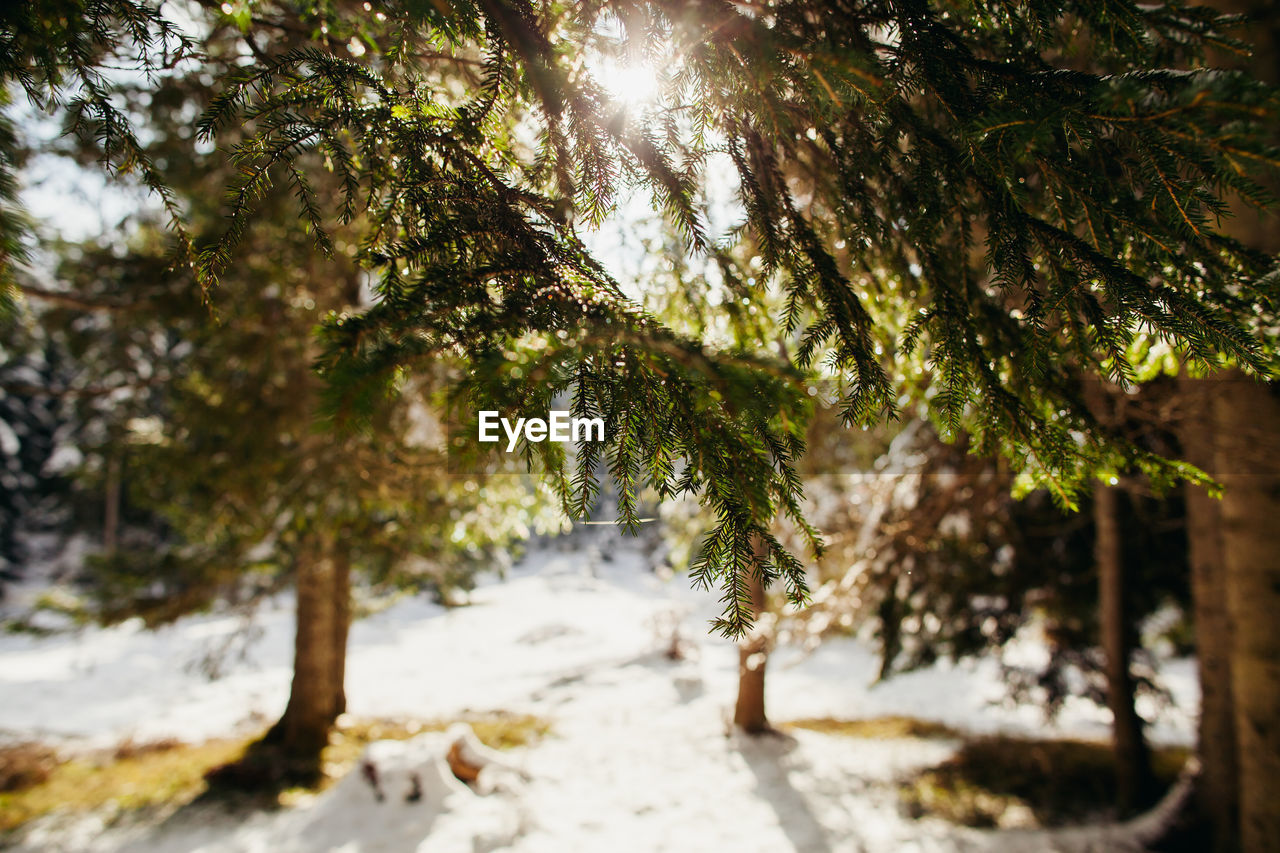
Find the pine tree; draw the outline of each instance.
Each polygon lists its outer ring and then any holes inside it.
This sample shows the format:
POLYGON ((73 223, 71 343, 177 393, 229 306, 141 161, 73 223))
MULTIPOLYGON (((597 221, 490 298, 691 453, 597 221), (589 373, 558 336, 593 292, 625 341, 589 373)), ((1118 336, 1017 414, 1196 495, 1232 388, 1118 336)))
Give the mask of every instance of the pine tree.
MULTIPOLYGON (((209 300, 188 268, 174 264, 162 221, 139 211, 124 241, 59 247, 58 292, 34 287, 20 271, 17 283, 37 309, 27 317, 44 346, 61 353, 65 376, 34 392, 63 405, 56 385, 114 390, 73 400, 85 462, 81 478, 115 483, 127 509, 147 512, 150 525, 167 533, 162 537, 123 536, 93 559, 85 578, 98 614, 108 620, 140 615, 153 626, 212 605, 220 596, 245 601, 292 581, 298 596, 295 672, 288 706, 259 757, 295 776, 308 774, 345 702, 345 654, 354 580, 425 588, 445 596, 480 567, 498 564, 497 547, 516 538, 527 520, 551 521, 543 511, 528 512, 530 493, 516 477, 486 483, 483 469, 451 475, 442 437, 413 437, 442 415, 447 359, 441 359, 434 374, 415 377, 413 392, 375 413, 365 430, 341 435, 322 429, 323 387, 311 366, 319 351, 312 330, 330 314, 360 306, 363 274, 354 259, 355 235, 335 232, 338 251, 320 256, 296 218, 287 187, 264 194, 233 269, 226 272, 209 300)), ((223 187, 229 179, 225 158, 215 151, 192 155, 184 115, 196 114, 209 98, 208 75, 221 67, 211 55, 199 68, 145 84, 120 83, 115 94, 146 141, 144 156, 166 164, 166 192, 184 211, 185 228, 197 241, 217 231, 223 187)), ((239 30, 214 29, 201 43, 205 50, 232 60, 239 30)))
MULTIPOLYGON (((629 313, 574 238, 570 214, 592 223, 606 210, 619 174, 650 188, 696 249, 706 239, 691 202, 697 166, 714 143, 734 158, 764 281, 780 278, 787 292, 786 325, 804 330, 794 358, 803 367, 822 354, 851 380, 843 412, 854 423, 893 413, 896 403, 887 363, 918 357, 936 366, 934 408, 949 430, 968 429, 982 452, 1000 450, 1069 505, 1097 467, 1137 467, 1162 478, 1191 472, 1098 429, 1075 389, 1074 373, 1093 368, 1124 385, 1133 378, 1136 347, 1179 346, 1202 364, 1228 358, 1256 373, 1269 369, 1254 310, 1268 305, 1276 282, 1269 257, 1223 235, 1215 224, 1227 192, 1262 203, 1267 195, 1249 175, 1275 159, 1254 117, 1272 108, 1275 92, 1241 75, 1197 67, 1205 45, 1222 43, 1229 20, 1202 10, 1082 7, 1058 18, 1013 10, 945 12, 911 4, 812 19, 813 4, 780 4, 756 18, 728 8, 681 15, 656 3, 616 12, 633 34, 678 56, 662 109, 635 116, 611 107, 578 63, 575 38, 590 43, 597 10, 551 19, 517 4, 464 11, 445 22, 432 11, 399 19, 409 26, 435 27, 453 51, 478 50, 489 64, 483 87, 454 103, 432 91, 390 44, 384 68, 302 50, 246 75, 213 106, 202 127, 210 134, 243 110, 259 132, 237 155, 245 171, 227 241, 203 258, 210 274, 229 261, 243 213, 274 168, 300 149, 321 149, 351 189, 351 204, 378 211, 368 258, 382 273, 380 306, 332 328, 329 373, 337 388, 368 397, 371 382, 446 345, 466 351, 478 363, 504 339, 565 331, 547 352, 583 365, 601 344, 672 354, 672 342, 645 317, 629 313), (483 133, 484 120, 528 108, 542 144, 530 152, 504 132, 483 133), (886 339, 882 313, 909 314, 916 314, 898 339, 886 339), (859 247, 839 259, 834 244, 859 247)), ((749 535, 731 520, 712 540, 749 552, 749 535)), ((639 468, 625 439, 616 469, 632 481, 639 468)), ((737 577, 728 549, 717 547, 707 564, 737 577)), ((746 624, 730 613, 731 631, 746 624)))
MULTIPOLYGON (((726 8, 682 12, 651 3, 550 18, 516 2, 440 12, 390 7, 392 30, 363 64, 326 49, 372 38, 364 21, 316 15, 326 33, 321 43, 243 66, 201 122, 202 133, 212 135, 242 111, 255 135, 235 155, 242 169, 226 241, 204 253, 200 269, 211 276, 228 263, 254 201, 278 170, 294 187, 322 247, 327 229, 295 158, 313 150, 325 155, 348 193, 339 213, 374 212, 364 257, 380 274, 381 304, 363 316, 333 322, 327 368, 347 418, 402 366, 449 346, 482 359, 522 333, 576 332, 547 350, 578 366, 626 345, 688 371, 706 366, 696 351, 625 306, 606 275, 583 251, 570 221, 598 222, 623 177, 649 186, 695 248, 706 240, 691 198, 702 152, 718 143, 735 161, 765 280, 780 275, 788 290, 787 323, 805 331, 795 358, 802 366, 822 352, 854 380, 844 406, 850 421, 873 419, 896 407, 885 361, 924 355, 939 368, 935 405, 951 429, 971 429, 982 451, 1000 449, 1069 502, 1100 458, 1185 474, 1097 430, 1065 379, 1069 370, 1093 366, 1123 382, 1132 375, 1131 345, 1144 337, 1182 346, 1201 362, 1228 356, 1248 370, 1266 370, 1252 309, 1275 286, 1268 257, 1222 235, 1214 225, 1226 191, 1261 203, 1266 195, 1249 174, 1274 159, 1254 117, 1270 108, 1275 93, 1239 74, 1195 69, 1206 46, 1227 43, 1228 19, 1200 9, 1083 7, 1055 16, 1044 10, 940 11, 919 5, 874 7, 813 22, 813 4, 780 4, 761 17, 726 8), (632 39, 680 58, 667 82, 665 107, 635 116, 614 108, 580 63, 602 15, 617 15, 632 39), (437 91, 411 53, 424 32, 456 59, 483 63, 481 85, 456 98, 437 91), (889 340, 858 292, 881 281, 895 314, 914 303, 919 312, 898 340, 889 340), (539 136, 532 149, 516 139, 511 114, 525 116, 539 136), (831 245, 860 247, 841 262, 831 245)), ((723 514, 706 565, 733 583, 761 516, 790 497, 774 466, 754 465, 763 501, 708 494, 723 514)), ((669 446, 632 434, 613 466, 629 480, 695 436, 672 436, 669 446)), ((703 482, 695 470, 714 455, 693 453, 695 465, 665 488, 703 482)), ((791 574, 792 563, 776 548, 769 572, 791 574)), ((747 619, 730 608, 725 627, 738 631, 747 619)))

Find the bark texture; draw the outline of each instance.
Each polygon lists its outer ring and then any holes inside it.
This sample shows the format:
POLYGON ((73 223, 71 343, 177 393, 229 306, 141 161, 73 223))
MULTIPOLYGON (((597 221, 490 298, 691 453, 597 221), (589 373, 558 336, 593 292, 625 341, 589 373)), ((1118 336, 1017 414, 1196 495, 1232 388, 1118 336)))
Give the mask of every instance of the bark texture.
MULTIPOLYGON (((1231 663, 1233 625, 1228 613, 1220 504, 1204 487, 1188 484, 1185 489, 1188 553, 1191 570, 1198 673, 1201 690, 1201 705, 1198 729, 1198 756, 1202 768, 1196 786, 1196 810, 1208 829, 1207 847, 1215 853, 1230 853, 1239 849, 1238 826, 1238 774, 1231 663)), ((1183 404, 1179 433, 1185 460, 1211 474, 1215 473, 1214 446, 1215 439, 1213 394, 1218 383, 1184 377, 1179 380, 1183 404)))
POLYGON ((1280 552, 1276 539, 1280 508, 1280 400, 1275 386, 1243 379, 1224 385, 1217 397, 1217 474, 1226 489, 1221 506, 1224 557, 1227 583, 1226 605, 1233 627, 1230 663, 1233 687, 1239 780, 1241 849, 1254 853, 1280 850, 1280 695, 1280 552))
MULTIPOLYGON (((1189 495, 1187 505, 1202 702, 1199 751, 1202 768, 1197 801, 1214 827, 1213 851, 1260 851, 1280 849, 1280 809, 1273 804, 1280 791, 1275 727, 1280 724, 1275 683, 1265 683, 1266 654, 1276 661, 1275 624, 1280 618, 1280 582, 1274 571, 1280 556, 1274 529, 1277 520, 1276 477, 1266 474, 1265 465, 1275 466, 1278 452, 1273 393, 1268 395, 1260 384, 1250 388, 1238 375, 1201 382, 1205 389, 1189 418, 1206 426, 1213 451, 1183 444, 1188 460, 1210 473, 1227 488, 1215 510, 1202 498, 1189 495), (1249 475, 1260 456, 1264 469, 1249 475), (1204 464, 1189 455, 1199 452, 1208 457, 1204 464), (1217 526, 1217 543, 1205 531, 1217 526), (1258 752, 1270 741, 1270 755, 1258 752), (1271 622, 1272 638, 1267 640, 1267 622, 1271 622)), ((1264 81, 1280 84, 1280 21, 1275 0, 1210 0, 1208 6, 1251 19, 1237 34, 1253 45, 1252 55, 1223 51, 1210 55, 1211 65, 1245 70, 1264 81)), ((1225 223, 1225 232, 1255 248, 1274 253, 1280 250, 1280 235, 1273 216, 1240 203, 1232 203, 1233 218, 1225 223)), ((1268 183, 1274 193, 1280 188, 1273 178, 1268 183)))
POLYGON ((350 609, 349 563, 344 552, 326 548, 311 553, 300 560, 296 570, 297 610, 295 638, 294 673, 289 700, 285 712, 268 737, 286 753, 298 756, 317 756, 327 743, 332 724, 345 708, 345 652, 350 609))

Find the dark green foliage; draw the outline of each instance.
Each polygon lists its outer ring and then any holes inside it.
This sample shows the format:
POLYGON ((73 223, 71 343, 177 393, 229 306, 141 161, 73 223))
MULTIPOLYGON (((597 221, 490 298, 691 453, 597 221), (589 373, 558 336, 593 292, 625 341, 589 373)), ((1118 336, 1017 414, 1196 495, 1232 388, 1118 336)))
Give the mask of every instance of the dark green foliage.
MULTIPOLYGON (((274 187, 264 193, 233 268, 222 274, 211 310, 192 270, 172 266, 163 223, 143 212, 132 220, 128 240, 59 247, 58 298, 41 300, 32 316, 36 340, 60 354, 64 375, 42 389, 62 410, 85 457, 78 481, 101 495, 112 464, 122 480, 122 528, 114 546, 88 560, 84 581, 99 617, 109 621, 137 616, 154 626, 227 598, 238 604, 281 588, 301 562, 335 555, 373 585, 424 588, 441 595, 468 583, 475 568, 501 565, 496 551, 521 533, 528 490, 516 482, 482 490, 484 476, 450 477, 443 448, 410 439, 420 421, 430 418, 444 371, 418 372, 412 393, 371 413, 367 431, 339 435, 319 425, 324 386, 312 367, 319 351, 313 330, 327 315, 360 303, 363 273, 353 259, 355 239, 348 230, 335 234, 333 254, 321 257, 296 221, 290 193, 274 187)), ((189 232, 206 241, 220 229, 221 189, 229 179, 225 159, 215 150, 191 157, 189 128, 182 122, 208 101, 211 60, 196 72, 170 75, 150 86, 121 85, 117 91, 147 140, 147 155, 167 164, 171 193, 184 204, 189 232)), ((326 199, 336 194, 332 181, 314 183, 326 199)), ((225 56, 225 42, 212 36, 205 45, 225 56)))
MULTIPOLYGON (((556 393, 570 393, 577 411, 604 415, 612 441, 603 460, 584 447, 570 473, 561 449, 547 442, 535 452, 571 515, 582 517, 590 509, 602 460, 618 486, 622 521, 634 528, 639 490, 648 485, 664 496, 700 491, 718 517, 695 571, 700 583, 724 582, 727 614, 718 627, 736 635, 750 623, 744 588, 746 570, 784 581, 794 601, 806 595, 801 564, 774 540, 767 525, 779 509, 794 515, 800 487, 791 463, 802 448, 803 405, 786 368, 746 357, 714 354, 668 330, 623 298, 614 281, 586 251, 569 222, 569 210, 607 211, 617 169, 649 181, 695 242, 700 236, 689 199, 693 186, 654 145, 618 136, 602 123, 599 92, 573 90, 541 58, 518 55, 511 44, 531 37, 520 21, 499 16, 482 83, 459 104, 433 91, 429 80, 407 67, 377 68, 308 49, 289 52, 225 90, 201 120, 202 132, 211 135, 241 115, 257 133, 235 150, 242 177, 233 192, 228 236, 202 258, 211 275, 228 265, 256 198, 270 186, 274 169, 287 175, 322 249, 327 241, 324 216, 296 162, 306 150, 321 154, 345 193, 338 218, 369 217, 362 259, 379 273, 379 304, 359 315, 333 317, 325 330, 320 369, 330 383, 330 416, 343 425, 359 425, 391 392, 403 369, 460 357, 468 367, 466 388, 475 408, 545 412, 556 393), (512 124, 538 108, 546 119, 545 136, 533 162, 522 161, 515 151, 512 124), (770 560, 757 568, 744 544, 755 535, 770 543, 770 560)), ((516 46, 541 52, 536 39, 516 46)))
MULTIPOLYGON (((787 295, 783 326, 802 332, 793 359, 803 368, 819 359, 849 380, 843 416, 863 424, 895 411, 894 360, 920 359, 935 373, 931 405, 947 432, 970 431, 980 454, 1002 451, 1069 506, 1096 467, 1139 468, 1163 480, 1190 472, 1097 425, 1075 390, 1078 371, 1095 370, 1126 384, 1148 339, 1179 347, 1200 362, 1232 361, 1254 372, 1271 370, 1257 321, 1272 316, 1275 277, 1269 260, 1216 230, 1229 194, 1260 204, 1268 200, 1253 174, 1276 161, 1259 118, 1274 116, 1275 93, 1240 75, 1203 68, 1204 48, 1225 43, 1230 20, 1200 9, 1079 4, 1068 7, 772 4, 767 15, 709 4, 633 3, 611 9, 633 44, 674 59, 660 108, 633 115, 608 103, 575 62, 603 12, 587 4, 568 17, 542 16, 532 5, 495 3, 457 10, 466 24, 438 34, 452 51, 484 56, 485 79, 461 100, 438 97, 412 64, 350 62, 307 49, 285 55, 228 90, 204 119, 207 133, 241 113, 258 131, 236 154, 245 171, 232 210, 245 211, 275 167, 290 177, 318 234, 322 224, 291 164, 304 148, 323 152, 350 192, 343 212, 370 209, 374 222, 365 257, 382 271, 379 307, 331 331, 330 378, 372 400, 365 383, 450 348, 476 360, 526 334, 571 333, 546 345, 585 360, 601 333, 639 354, 663 333, 627 307, 575 238, 568 214, 580 210, 591 221, 607 210, 620 175, 644 185, 696 250, 707 242, 692 202, 700 163, 715 148, 728 152, 738 172, 750 237, 764 266, 761 281, 780 280, 787 295), (522 116, 542 133, 533 157, 487 123, 504 114, 522 116), (895 338, 883 317, 916 315, 895 338)), ((720 522, 705 546, 699 576, 722 575, 734 600, 751 561, 745 545, 775 507, 795 498, 786 447, 765 466, 737 453, 738 438, 725 446, 731 466, 700 468, 715 456, 688 457, 690 484, 713 483, 747 463, 755 473, 706 492, 720 522), (780 499, 744 502, 741 485, 780 499)), ((611 468, 625 488, 691 442, 688 433, 636 434, 624 415, 611 468)), ((619 371, 611 395, 633 413, 654 396, 640 371, 619 371)), ((228 241, 205 256, 211 271, 226 263, 243 217, 233 218, 228 241)), ((433 24, 410 13, 395 18, 408 28, 433 24)), ((792 566, 775 548, 771 574, 792 566)), ((580 478, 575 505, 590 493, 580 478)))
MULTIPOLYGON (((19 204, 17 174, 21 156, 21 148, 11 120, 7 115, 0 114, 0 322, 6 322, 13 312, 15 291, 14 268, 23 264, 29 259, 29 250, 24 240, 31 226, 19 204)), ((8 106, 8 93, 0 90, 0 108, 8 106)))
MULTIPOLYGON (((1271 259, 1224 236, 1218 225, 1230 202, 1268 203, 1258 178, 1278 163, 1267 138, 1277 115, 1275 90, 1206 64, 1206 50, 1242 47, 1228 35, 1237 21, 1199 7, 1128 2, 1008 3, 843 2, 534 4, 525 0, 380 3, 377 16, 345 3, 257 3, 251 15, 213 13, 213 26, 238 33, 248 53, 221 68, 200 134, 232 145, 235 166, 225 237, 200 252, 198 281, 230 270, 255 214, 276 182, 288 187, 318 249, 331 250, 335 227, 359 229, 359 264, 377 274, 377 306, 326 322, 320 366, 329 383, 327 415, 343 425, 363 426, 407 374, 444 358, 461 366, 477 406, 513 400, 482 368, 536 344, 539 353, 517 379, 528 403, 565 390, 581 411, 609 413, 613 441, 601 460, 621 486, 624 518, 633 522, 634 491, 647 481, 664 494, 697 490, 718 518, 697 571, 724 584, 728 606, 722 628, 736 632, 748 622, 740 604, 746 571, 784 578, 793 597, 804 595, 799 565, 768 534, 776 512, 795 513, 802 412, 784 367, 708 349, 669 331, 626 301, 574 230, 601 221, 627 186, 648 192, 692 250, 714 252, 697 203, 707 161, 717 153, 733 161, 746 222, 738 237, 761 264, 754 280, 726 273, 724 289, 762 305, 765 289, 779 287, 790 362, 844 379, 843 418, 864 425, 895 414, 901 390, 924 390, 944 434, 971 433, 976 453, 1003 453, 1027 483, 1048 484, 1067 507, 1095 471, 1138 468, 1157 481, 1195 473, 1096 423, 1077 391, 1082 371, 1127 384, 1155 351, 1173 348, 1201 365, 1228 362, 1269 375, 1277 275, 1271 259), (591 55, 613 51, 663 68, 663 96, 645 109, 616 104, 591 76, 591 55), (731 384, 711 418, 690 397, 731 384), (747 546, 758 535, 769 545, 768 566, 755 568, 747 546)), ((79 6, 39 2, 5 21, 17 61, 4 74, 40 94, 61 74, 77 78, 87 98, 74 114, 94 121, 105 151, 157 183, 121 113, 109 111, 93 61, 129 33, 135 62, 157 69, 173 58, 160 11, 120 0, 79 6), (71 23, 47 32, 32 22, 57 10, 71 23)), ((570 512, 581 514, 596 490, 593 450, 581 449, 576 471, 545 445, 536 453, 570 512)))
MULTIPOLYGON (((0 11, 0 78, 6 90, 0 96, 0 106, 8 106, 12 86, 43 112, 63 111, 68 116, 71 132, 94 138, 104 163, 119 175, 134 175, 160 199, 180 248, 183 262, 195 259, 180 206, 140 140, 131 117, 121 108, 117 95, 116 72, 139 75, 151 83, 199 56, 194 44, 159 7, 144 0, 42 0, 38 2, 6 3, 0 11)), ((6 126, 0 130, 0 281, 0 310, 12 296, 12 266, 26 259, 19 247, 27 227, 15 205, 15 157, 17 146, 6 126)))
POLYGON ((1140 334, 1164 340, 1207 362, 1226 355, 1252 370, 1269 371, 1255 326, 1257 308, 1273 316, 1275 279, 1269 260, 1217 232, 1225 192, 1262 202, 1267 194, 1247 176, 1277 161, 1260 118, 1274 122, 1275 92, 1235 74, 1196 69, 1202 48, 1231 22, 1202 9, 1088 3, 1040 6, 891 3, 854 6, 772 3, 769 14, 752 18, 728 8, 693 28, 673 27, 677 54, 687 57, 687 91, 708 93, 742 180, 744 202, 766 272, 778 270, 788 294, 788 325, 811 316, 796 356, 802 364, 822 353, 852 381, 844 414, 859 423, 894 409, 884 364, 921 355, 934 376, 932 408, 951 435, 966 427, 985 455, 1002 449, 1019 469, 1030 466, 1069 503, 1102 452, 1122 450, 1128 461, 1157 470, 1161 463, 1113 436, 1103 438, 1072 391, 1072 371, 1094 368, 1121 382, 1132 378, 1131 345, 1140 334), (917 315, 896 340, 874 314, 917 315))
POLYGON ((619 517, 629 530, 636 530, 640 490, 648 486, 662 499, 699 492, 715 513, 716 522, 691 570, 695 582, 708 587, 720 582, 725 590, 726 616, 716 627, 734 635, 748 627, 750 608, 744 585, 748 572, 762 572, 766 581, 785 580, 789 597, 798 602, 806 595, 803 567, 773 536, 766 523, 779 506, 800 522, 796 499, 801 487, 791 465, 803 450, 802 431, 805 404, 788 372, 747 356, 715 356, 646 322, 639 330, 613 326, 611 318, 603 324, 611 333, 578 332, 524 336, 525 346, 480 355, 464 385, 470 408, 538 413, 549 410, 558 394, 569 394, 570 408, 577 416, 605 418, 610 445, 584 444, 576 455, 567 459, 561 446, 547 442, 526 447, 548 472, 564 507, 579 517, 588 517, 597 493, 600 466, 606 468, 617 486, 619 517), (762 565, 752 561, 744 543, 758 534, 772 547, 772 559, 762 565))

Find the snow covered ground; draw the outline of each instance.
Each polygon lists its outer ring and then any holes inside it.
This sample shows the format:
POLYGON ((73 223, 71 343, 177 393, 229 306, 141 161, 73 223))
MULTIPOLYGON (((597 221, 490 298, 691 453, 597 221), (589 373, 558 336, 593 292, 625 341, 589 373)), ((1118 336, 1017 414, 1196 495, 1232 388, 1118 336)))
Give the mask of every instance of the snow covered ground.
MULTIPOLYGON (((1058 833, 985 833, 903 816, 897 805, 894 778, 944 759, 955 745, 944 741, 847 739, 800 731, 792 738, 741 739, 728 733, 727 720, 735 689, 737 657, 732 643, 705 635, 706 620, 717 613, 716 595, 692 591, 683 577, 660 581, 637 541, 593 536, 568 553, 554 543, 533 553, 503 580, 481 585, 467 607, 448 610, 419 599, 405 600, 355 624, 351 632, 348 685, 349 712, 362 716, 450 717, 468 709, 532 713, 551 720, 553 735, 512 755, 523 773, 487 797, 442 780, 439 795, 412 805, 395 796, 379 804, 356 774, 305 807, 234 823, 174 819, 159 828, 102 830, 95 825, 28 838, 29 849, 178 851, 451 850, 578 851, 840 851, 1116 849, 1110 830, 1058 833), (675 619, 692 654, 672 662, 664 654, 675 619)), ((291 602, 283 598, 256 615, 254 640, 224 662, 222 677, 210 682, 199 662, 245 627, 237 616, 199 616, 153 633, 132 624, 53 637, 0 636, 0 735, 96 745, 169 736, 198 740, 262 725, 280 713, 288 696, 292 635, 291 602)), ((783 647, 770 661, 768 711, 775 723, 806 716, 864 717, 894 712, 937 720, 971 731, 1012 731, 1102 737, 1106 732, 1105 711, 1071 702, 1051 729, 1036 708, 992 705, 1004 695, 995 663, 937 667, 871 687, 876 661, 873 651, 849 639, 828 643, 809 657, 783 647)), ((1173 662, 1164 673, 1177 705, 1161 713, 1152 732, 1157 741, 1191 742, 1197 691, 1190 662, 1173 662)), ((381 746, 389 760, 421 764, 440 744, 427 740, 381 746)))

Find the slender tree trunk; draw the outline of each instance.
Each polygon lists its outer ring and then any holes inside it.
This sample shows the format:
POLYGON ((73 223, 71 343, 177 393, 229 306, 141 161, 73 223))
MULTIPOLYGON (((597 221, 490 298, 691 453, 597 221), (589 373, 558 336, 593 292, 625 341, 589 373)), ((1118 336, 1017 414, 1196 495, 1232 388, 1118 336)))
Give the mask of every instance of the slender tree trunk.
MULTIPOLYGON (((765 617, 766 599, 764 586, 754 574, 749 579, 749 589, 752 608, 756 618, 752 631, 739 642, 739 683, 734 715, 734 725, 750 734, 758 734, 770 731, 765 709, 765 681, 767 658, 771 643, 771 627, 765 617)), ((763 543, 756 543, 755 548, 757 557, 762 556, 763 543)))
POLYGON ((902 649, 901 624, 899 613, 897 593, 898 579, 894 576, 889 578, 887 588, 877 610, 877 617, 880 626, 881 658, 877 681, 884 681, 890 677, 895 662, 902 649))
POLYGON ((346 711, 345 678, 345 668, 348 637, 351 619, 351 589, 350 578, 351 564, 350 549, 342 542, 335 550, 334 617, 333 651, 334 671, 332 680, 335 690, 334 700, 335 718, 346 711))
POLYGON ((327 743, 331 726, 345 705, 343 680, 346 636, 349 611, 349 567, 344 558, 324 547, 304 550, 296 571, 297 607, 293 682, 286 710, 269 737, 287 753, 303 757, 317 756, 327 743))
POLYGON ((122 485, 122 464, 119 451, 111 450, 106 462, 103 528, 103 548, 107 555, 113 555, 118 547, 122 485))
MULTIPOLYGON (((1198 730, 1198 753, 1201 769, 1196 788, 1196 809, 1210 833, 1212 853, 1229 853, 1239 849, 1238 829, 1238 774, 1231 663, 1233 626, 1227 608, 1220 502, 1210 496, 1205 488, 1188 484, 1185 489, 1189 561, 1191 568, 1197 663, 1202 696, 1198 730)), ((1183 377, 1179 380, 1184 409, 1179 430, 1184 459, 1212 475, 1216 469, 1214 458, 1213 389, 1217 383, 1183 377)))
POLYGON ((1135 686, 1130 670, 1131 644, 1131 617, 1127 603, 1127 588, 1119 521, 1119 490, 1113 487, 1099 485, 1094 492, 1095 552, 1099 583, 1099 603, 1102 641, 1106 666, 1108 704, 1113 716, 1113 745, 1116 762, 1118 807, 1122 813, 1130 813, 1148 804, 1154 787, 1149 751, 1144 738, 1142 721, 1134 706, 1135 686))
POLYGON ((1231 650, 1231 667, 1238 752, 1241 847, 1250 853, 1280 850, 1280 698, 1280 550, 1277 546, 1277 521, 1280 517, 1280 403, 1276 386, 1244 379, 1230 382, 1217 397, 1215 408, 1218 418, 1217 473, 1225 488, 1221 509, 1227 588, 1227 609, 1234 628, 1231 650))

